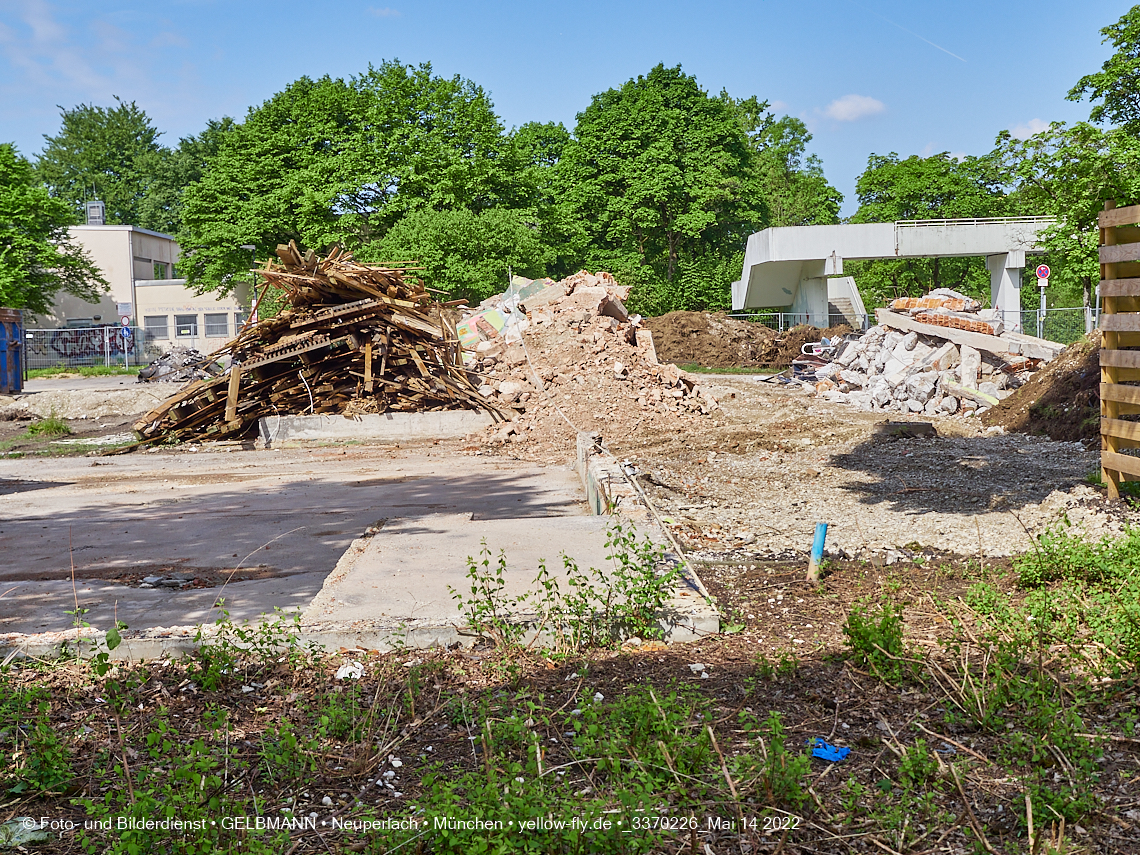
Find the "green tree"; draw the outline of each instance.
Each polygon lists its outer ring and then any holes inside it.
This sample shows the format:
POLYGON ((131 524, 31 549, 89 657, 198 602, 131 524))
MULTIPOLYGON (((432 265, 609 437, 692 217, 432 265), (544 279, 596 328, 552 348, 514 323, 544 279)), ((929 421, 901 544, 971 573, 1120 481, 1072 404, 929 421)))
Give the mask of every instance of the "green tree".
POLYGON ((145 112, 133 102, 125 103, 116 97, 117 106, 110 109, 84 104, 70 110, 61 108, 61 129, 57 136, 45 136, 46 144, 37 161, 36 171, 53 196, 68 203, 73 223, 80 223, 84 201, 98 197, 106 204, 106 223, 135 225, 159 230, 171 224, 163 217, 153 220, 144 215, 144 202, 150 185, 162 171, 170 152, 158 143, 159 133, 145 112))
POLYGON ((754 154, 753 167, 764 207, 764 227, 828 224, 838 223, 843 195, 824 178, 821 160, 815 155, 806 155, 806 148, 812 137, 802 120, 788 116, 777 119, 769 110, 769 105, 755 96, 737 100, 722 91, 719 98, 734 107, 747 134, 754 154))
POLYGON ((226 290, 233 286, 233 276, 248 267, 249 257, 240 245, 254 243, 263 257, 288 239, 321 251, 338 242, 354 250, 376 242, 405 215, 416 210, 483 210, 508 204, 515 161, 504 146, 502 128, 488 97, 478 86, 459 77, 444 79, 432 74, 431 65, 406 66, 388 61, 351 80, 301 78, 248 114, 245 121, 226 132, 203 177, 185 190, 180 241, 189 278, 201 288, 226 290))
MULTIPOLYGON (((888 155, 870 155, 866 169, 857 180, 856 189, 860 205, 851 222, 863 223, 1004 216, 1012 210, 999 165, 994 156, 956 158, 945 152, 925 158, 913 156, 902 160, 893 152, 888 155)), ((867 307, 882 305, 897 296, 922 294, 934 288, 947 287, 964 292, 985 302, 989 300, 989 276, 982 258, 937 258, 850 262, 847 272, 855 277, 867 307)))
POLYGON ((109 286, 81 248, 70 241, 67 230, 73 219, 73 212, 65 201, 52 197, 37 181, 32 165, 20 156, 12 144, 0 144, 0 306, 25 309, 37 314, 49 311, 55 296, 61 290, 88 300, 96 300, 109 286))
POLYGON ((503 291, 509 283, 508 272, 537 277, 543 273, 550 258, 550 251, 541 241, 537 232, 518 210, 495 208, 479 211, 462 208, 441 211, 425 208, 406 215, 393 226, 380 241, 366 248, 360 256, 376 262, 417 260, 424 269, 420 274, 428 285, 446 292, 451 297, 465 297, 476 302, 503 291))
MULTIPOLYGON (((1072 125, 1053 123, 1049 129, 1024 140, 1014 139, 1007 131, 998 136, 996 150, 1020 213, 1057 217, 1056 224, 1044 232, 1042 242, 1048 251, 1043 259, 1052 269, 1048 299, 1051 306, 1089 305, 1093 283, 1099 279, 1099 234, 1098 215, 1107 199, 1129 201, 1140 198, 1140 143, 1135 136, 1122 130, 1103 131, 1085 122, 1072 125)), ((1035 298, 1030 289, 1023 289, 1027 299, 1035 298)))
POLYGON ((232 118, 226 117, 220 120, 210 120, 201 133, 180 139, 177 149, 162 151, 146 156, 147 187, 138 207, 138 225, 168 234, 176 234, 181 222, 184 189, 202 177, 209 161, 220 149, 222 138, 234 125, 232 118))
POLYGON ((751 147, 736 112, 730 104, 709 95, 682 69, 659 65, 643 76, 597 95, 578 118, 573 138, 564 148, 558 168, 559 197, 573 217, 580 256, 593 267, 604 265, 618 273, 623 270, 641 280, 634 287, 657 284, 664 291, 654 299, 661 308, 673 308, 669 289, 684 260, 692 261, 707 254, 732 253, 742 248, 744 240, 763 220, 763 209, 753 181, 751 147))
POLYGON ((1100 30, 1106 43, 1111 42, 1115 51, 1098 72, 1082 77, 1067 96, 1068 100, 1077 101, 1087 98, 1095 103, 1089 116, 1092 123, 1110 123, 1121 127, 1134 134, 1140 129, 1140 6, 1134 6, 1115 23, 1100 30))

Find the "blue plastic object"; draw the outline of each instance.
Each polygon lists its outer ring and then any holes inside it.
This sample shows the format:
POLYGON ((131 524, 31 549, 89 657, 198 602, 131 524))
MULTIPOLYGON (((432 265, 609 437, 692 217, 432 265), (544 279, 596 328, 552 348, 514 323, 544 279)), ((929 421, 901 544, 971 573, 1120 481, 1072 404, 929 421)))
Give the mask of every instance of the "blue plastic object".
POLYGON ((816 564, 822 561, 828 527, 828 523, 821 522, 816 524, 814 540, 811 555, 811 560, 816 564))
POLYGON ((22 356, 24 341, 24 331, 21 310, 0 308, 0 394, 14 394, 22 392, 23 372, 22 356))
POLYGON ((850 752, 850 748, 834 746, 826 742, 821 737, 816 737, 812 742, 812 756, 832 762, 837 762, 846 758, 850 752))

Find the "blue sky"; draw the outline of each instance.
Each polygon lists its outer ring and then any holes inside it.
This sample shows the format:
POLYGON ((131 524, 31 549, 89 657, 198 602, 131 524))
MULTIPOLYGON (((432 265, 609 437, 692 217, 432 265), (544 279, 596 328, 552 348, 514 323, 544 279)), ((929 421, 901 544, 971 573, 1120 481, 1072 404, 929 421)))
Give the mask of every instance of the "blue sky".
POLYGON ((1081 75, 1095 71, 1110 54, 1098 31, 1124 14, 1132 4, 1107 0, 914 3, 901 0, 752 0, 748 2, 643 2, 459 3, 440 0, 340 0, 328 3, 201 0, 0 0, 0 141, 10 141, 30 157, 59 129, 58 105, 113 104, 112 95, 137 102, 152 117, 169 145, 222 115, 240 116, 301 75, 349 77, 384 59, 432 63, 437 74, 469 77, 488 91, 508 128, 528 121, 561 121, 569 127, 593 95, 650 69, 655 63, 680 64, 712 93, 725 88, 737 98, 755 94, 807 122, 828 177, 845 194, 844 214, 855 210, 855 182, 871 152, 983 154, 1003 128, 1023 136, 1051 120, 1075 121, 1087 117, 1088 105, 1070 103, 1063 97, 1081 75))

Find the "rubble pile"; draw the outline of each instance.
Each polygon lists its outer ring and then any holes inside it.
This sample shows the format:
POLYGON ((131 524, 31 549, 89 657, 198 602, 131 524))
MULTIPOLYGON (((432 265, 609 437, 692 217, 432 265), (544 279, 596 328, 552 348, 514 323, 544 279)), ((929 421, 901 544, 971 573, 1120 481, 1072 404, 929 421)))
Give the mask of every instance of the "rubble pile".
POLYGON ((559 282, 518 280, 507 292, 484 303, 459 325, 461 339, 471 333, 469 369, 480 378, 479 394, 501 407, 514 409, 515 417, 505 425, 490 430, 486 440, 496 443, 549 439, 564 445, 576 429, 599 431, 609 438, 622 436, 643 424, 662 423, 675 427, 678 422, 712 413, 719 405, 692 377, 672 364, 658 363, 652 334, 623 306, 630 289, 617 285, 610 274, 581 272, 559 282))
POLYGON ((845 340, 835 348, 833 358, 800 379, 811 380, 815 392, 828 400, 848 402, 864 410, 885 410, 932 415, 985 412, 1029 380, 1034 370, 1060 353, 1065 346, 1005 330, 995 312, 982 310, 976 300, 946 289, 939 289, 922 298, 901 298, 877 312, 878 325, 871 327, 861 338, 845 340))
POLYGON ((186 383, 196 380, 207 380, 222 373, 224 369, 215 361, 192 348, 177 345, 139 371, 137 382, 163 382, 186 383))
POLYGON ((290 307, 276 316, 245 327, 233 341, 207 359, 229 361, 227 373, 191 384, 134 423, 140 440, 222 438, 240 436, 254 429, 259 417, 276 414, 347 414, 464 408, 488 410, 498 418, 496 402, 477 392, 464 369, 457 334, 440 304, 433 301, 422 284, 404 279, 402 269, 363 265, 336 248, 324 259, 311 251, 302 255, 293 242, 276 248, 280 263, 268 262, 259 273, 264 281, 262 295, 270 286, 282 290, 290 307))

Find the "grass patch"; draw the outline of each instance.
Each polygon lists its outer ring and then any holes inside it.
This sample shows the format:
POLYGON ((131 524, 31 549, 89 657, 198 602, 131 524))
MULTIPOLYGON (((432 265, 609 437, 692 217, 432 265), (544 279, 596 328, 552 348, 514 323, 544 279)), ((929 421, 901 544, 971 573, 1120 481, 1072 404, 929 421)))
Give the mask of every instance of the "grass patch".
POLYGON ((31 423, 26 430, 26 436, 30 439, 46 440, 55 439, 72 434, 72 430, 66 421, 54 413, 31 423))
POLYGON ((34 369, 28 369, 27 375, 29 379, 46 379, 64 376, 79 376, 85 378, 103 376, 134 375, 139 373, 141 366, 129 366, 125 367, 121 365, 103 366, 67 366, 60 365, 51 367, 34 369))

